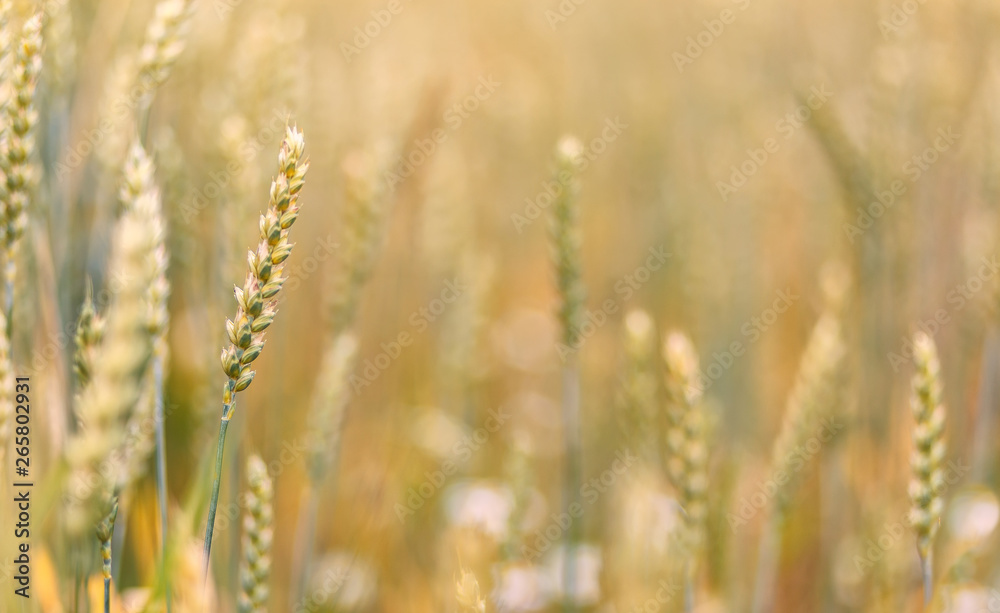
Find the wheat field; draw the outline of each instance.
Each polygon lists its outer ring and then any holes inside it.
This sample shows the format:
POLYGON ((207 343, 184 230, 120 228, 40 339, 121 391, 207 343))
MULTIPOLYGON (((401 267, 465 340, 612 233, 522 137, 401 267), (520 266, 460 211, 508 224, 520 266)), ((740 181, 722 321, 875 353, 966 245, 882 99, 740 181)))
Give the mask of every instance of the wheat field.
POLYGON ((1000 612, 1000 48, 998 2, 711 0, 683 3, 589 0, 290 2, 286 0, 0 0, 0 465, 0 612, 577 613, 1000 612))

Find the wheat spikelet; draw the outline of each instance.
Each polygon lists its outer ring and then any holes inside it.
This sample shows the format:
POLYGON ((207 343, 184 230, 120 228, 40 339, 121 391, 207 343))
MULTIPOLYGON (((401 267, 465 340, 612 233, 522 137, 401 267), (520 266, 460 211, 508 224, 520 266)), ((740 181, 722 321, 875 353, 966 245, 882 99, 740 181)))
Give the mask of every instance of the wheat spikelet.
POLYGON ((265 611, 269 594, 270 552, 272 537, 272 503, 273 491, 271 478, 268 474, 266 465, 259 456, 253 455, 247 461, 249 487, 246 494, 247 512, 244 518, 243 551, 243 559, 240 572, 242 589, 239 601, 239 613, 261 613, 265 611))
POLYGON ((195 3, 184 0, 162 0, 156 6, 153 18, 147 28, 144 43, 139 53, 138 83, 145 90, 148 100, 152 93, 169 78, 171 69, 184 48, 186 32, 195 3))
POLYGON ((98 524, 96 530, 96 535, 99 543, 102 560, 102 574, 106 583, 110 581, 112 577, 112 555, 111 544, 114 532, 114 528, 119 506, 117 497, 114 497, 111 502, 111 510, 98 524))
POLYGON ((32 159, 35 147, 35 127, 39 118, 34 103, 36 86, 42 63, 41 48, 42 43, 41 32, 43 15, 39 13, 26 21, 22 29, 21 37, 16 47, 11 83, 11 98, 5 109, 7 128, 3 134, 3 143, 0 147, 0 163, 5 179, 0 189, 0 205, 2 209, 6 265, 4 273, 5 289, 5 313, 10 323, 16 267, 17 245, 28 224, 27 210, 30 203, 31 193, 39 171, 32 159))
POLYGON ((556 154, 556 179, 560 188, 552 207, 551 236, 553 254, 555 262, 557 287, 560 299, 558 315, 562 330, 562 342, 572 351, 579 345, 580 324, 582 319, 585 295, 581 279, 580 262, 580 237, 577 225, 577 213, 576 198, 579 187, 577 176, 582 160, 583 146, 576 138, 564 137, 558 144, 556 154))
POLYGON ((486 604, 485 599, 481 596, 478 582, 474 573, 462 570, 460 579, 456 581, 456 599, 459 605, 462 607, 463 613, 485 613, 486 609, 486 604))
POLYGON ((909 518, 917 537, 917 545, 924 571, 925 598, 929 599, 932 586, 932 568, 933 542, 939 526, 943 502, 940 492, 944 484, 943 466, 946 449, 944 434, 946 412, 941 400, 942 391, 940 369, 936 348, 932 339, 923 332, 917 332, 913 340, 913 350, 916 369, 912 384, 913 390, 911 404, 915 423, 912 437, 914 446, 911 458, 912 477, 909 484, 909 495, 911 503, 909 518))
POLYGON ((157 241, 157 230, 152 218, 144 214, 150 207, 138 205, 121 217, 115 228, 111 258, 111 278, 122 279, 122 285, 109 310, 104 337, 92 366, 91 382, 80 395, 78 404, 79 416, 85 425, 67 445, 67 458, 70 469, 67 508, 67 524, 71 533, 76 534, 96 522, 96 499, 111 492, 119 467, 103 465, 125 442, 125 420, 141 395, 142 379, 152 352, 148 331, 146 296, 154 275, 148 261, 157 241))
POLYGON ((86 286, 84 301, 78 319, 74 338, 75 346, 73 365, 78 390, 85 388, 90 381, 97 352, 103 337, 105 325, 104 318, 96 312, 93 300, 93 290, 89 281, 86 286))

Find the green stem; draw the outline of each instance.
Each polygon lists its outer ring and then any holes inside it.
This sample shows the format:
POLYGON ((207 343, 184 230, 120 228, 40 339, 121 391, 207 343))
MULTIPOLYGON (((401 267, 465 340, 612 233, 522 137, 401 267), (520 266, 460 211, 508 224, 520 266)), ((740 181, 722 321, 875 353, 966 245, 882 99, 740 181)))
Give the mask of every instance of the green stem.
POLYGON ((220 427, 212 494, 209 509, 204 546, 204 555, 205 561, 204 577, 207 582, 210 566, 210 553, 220 490, 221 478, 221 473, 223 465, 225 438, 230 418, 231 404, 225 405, 220 427))
POLYGON ((923 582, 924 590, 924 602, 925 606, 930 604, 933 593, 933 569, 932 554, 929 550, 926 556, 921 555, 920 558, 923 582))
MULTIPOLYGON (((563 409, 565 457, 563 512, 570 518, 576 518, 580 504, 581 463, 580 465, 581 443, 579 408, 579 372, 576 363, 565 366, 562 375, 562 397, 563 409)), ((567 532, 564 553, 564 603, 563 610, 567 613, 576 613, 575 599, 575 548, 578 541, 579 529, 579 520, 571 520, 572 522, 567 532)))
POLYGON ((104 613, 110 613, 110 590, 111 578, 104 578, 104 613))
MULTIPOLYGON (((165 554, 167 539, 167 482, 165 448, 165 427, 163 383, 163 363, 162 356, 157 356, 153 363, 154 387, 154 416, 156 440, 156 468, 157 490, 160 517, 161 559, 165 565, 165 554)), ((170 613, 171 607, 169 582, 166 587, 166 612, 170 613)))

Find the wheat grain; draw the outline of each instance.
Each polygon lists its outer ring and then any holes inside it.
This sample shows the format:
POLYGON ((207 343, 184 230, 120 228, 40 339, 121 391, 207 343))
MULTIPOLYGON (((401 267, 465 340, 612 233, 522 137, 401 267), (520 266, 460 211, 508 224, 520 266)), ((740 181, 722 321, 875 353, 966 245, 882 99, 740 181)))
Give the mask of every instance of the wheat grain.
POLYGON ((265 611, 269 594, 270 558, 273 513, 272 508, 273 491, 271 478, 268 474, 266 465, 259 456, 253 455, 248 460, 247 466, 249 487, 244 498, 247 508, 243 525, 243 558, 240 572, 242 589, 239 601, 239 613, 261 613, 265 611))
POLYGON ((922 566, 925 592, 925 602, 929 602, 933 588, 933 541, 938 529, 943 503, 941 492, 944 482, 943 466, 946 450, 944 431, 946 411, 941 401, 942 390, 940 368, 935 345, 932 339, 923 332, 917 332, 913 339, 913 351, 916 368, 912 384, 913 390, 911 404, 915 423, 912 437, 914 448, 911 458, 912 477, 909 484, 909 493, 911 504, 909 519, 917 537, 917 546, 922 566))

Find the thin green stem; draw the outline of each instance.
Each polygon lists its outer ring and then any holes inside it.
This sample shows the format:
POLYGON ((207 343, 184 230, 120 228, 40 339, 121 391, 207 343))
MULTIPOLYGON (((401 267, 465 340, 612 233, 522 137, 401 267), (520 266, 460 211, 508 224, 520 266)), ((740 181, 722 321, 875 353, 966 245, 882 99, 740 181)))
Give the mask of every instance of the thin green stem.
POLYGON ((924 602, 925 606, 930 604, 933 594, 933 567, 932 554, 929 550, 926 556, 921 555, 920 560, 922 573, 924 592, 924 602))
POLYGON ((572 523, 567 532, 564 554, 564 603, 563 610, 567 613, 575 613, 575 581, 576 571, 575 557, 579 534, 579 519, 575 520, 581 507, 580 499, 581 477, 581 442, 579 408, 579 371, 575 361, 564 367, 562 375, 562 397, 565 446, 563 511, 572 523))
POLYGON ((204 577, 207 582, 210 566, 210 554, 221 483, 221 475, 223 464, 225 439, 230 417, 231 405, 225 405, 222 420, 221 418, 213 486, 209 509, 204 546, 204 555, 205 561, 204 577))
MULTIPOLYGON (((167 541, 167 481, 165 447, 165 433, 163 365, 162 356, 157 356, 153 363, 154 389, 154 414, 156 441, 156 468, 157 490, 160 517, 161 561, 165 562, 165 553, 167 541)), ((166 588, 166 607, 167 613, 171 610, 169 583, 166 588)))
POLYGON ((104 578, 104 613, 110 613, 110 592, 111 578, 104 578))

